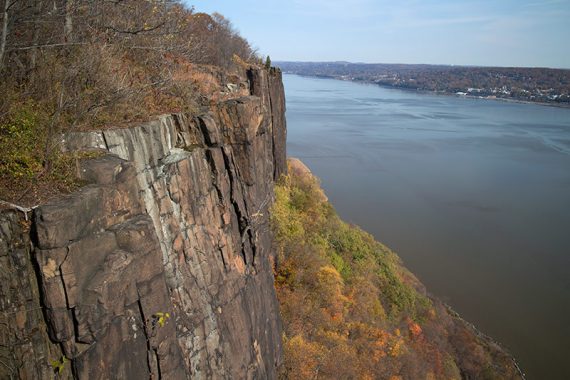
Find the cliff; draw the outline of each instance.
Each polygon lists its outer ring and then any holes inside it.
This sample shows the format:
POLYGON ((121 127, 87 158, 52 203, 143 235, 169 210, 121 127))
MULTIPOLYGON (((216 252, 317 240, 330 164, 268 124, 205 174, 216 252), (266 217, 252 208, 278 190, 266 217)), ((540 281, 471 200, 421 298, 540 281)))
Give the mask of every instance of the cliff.
POLYGON ((281 329, 271 263, 274 257, 268 210, 274 200, 273 183, 285 170, 285 103, 280 71, 249 69, 247 81, 250 95, 219 102, 203 115, 176 114, 161 116, 158 120, 134 127, 69 134, 62 143, 68 150, 100 149, 104 154, 80 163, 78 175, 89 183, 76 192, 55 199, 34 209, 30 216, 10 209, 0 211, 0 378, 51 378, 55 371, 68 378, 274 378, 281 355, 281 329))

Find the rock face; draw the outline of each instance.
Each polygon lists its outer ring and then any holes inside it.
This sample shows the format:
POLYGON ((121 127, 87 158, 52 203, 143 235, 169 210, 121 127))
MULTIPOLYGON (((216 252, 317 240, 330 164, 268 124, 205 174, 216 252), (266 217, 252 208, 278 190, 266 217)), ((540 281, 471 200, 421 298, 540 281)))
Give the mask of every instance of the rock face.
POLYGON ((53 372, 50 362, 60 358, 60 349, 49 340, 40 301, 40 294, 32 257, 32 252, 29 235, 29 223, 21 213, 10 210, 0 210, 0 379, 12 379, 16 378, 31 379, 53 378, 53 372))
POLYGON ((2 235, 0 260, 10 262, 2 271, 0 289, 5 320, 0 327, 2 338, 28 345, 29 350, 9 357, 0 351, 7 364, 0 374, 17 378, 51 378, 54 366, 64 376, 79 378, 158 378, 173 379, 196 378, 275 378, 281 355, 281 330, 271 264, 273 253, 268 214, 273 198, 273 182, 285 170, 285 103, 280 71, 250 70, 248 74, 251 95, 222 102, 206 114, 197 116, 180 114, 161 116, 159 120, 135 127, 77 134, 68 137, 65 143, 69 149, 100 148, 109 153, 81 164, 81 176, 91 184, 72 194, 60 198, 35 210, 31 227, 31 246, 15 212, 2 212, 0 222, 2 235))

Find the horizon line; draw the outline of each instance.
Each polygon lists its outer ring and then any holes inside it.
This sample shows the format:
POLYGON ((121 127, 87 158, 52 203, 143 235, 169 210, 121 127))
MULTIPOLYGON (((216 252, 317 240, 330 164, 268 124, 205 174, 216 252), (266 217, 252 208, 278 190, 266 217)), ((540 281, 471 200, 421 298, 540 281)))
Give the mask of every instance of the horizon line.
POLYGON ((274 60, 273 63, 290 63, 313 64, 333 63, 338 64, 340 63, 358 65, 397 65, 420 66, 436 66, 455 67, 478 68, 500 68, 513 69, 517 68, 538 69, 544 69, 559 70, 570 71, 570 67, 558 67, 536 66, 515 66, 509 65, 505 66, 497 65, 476 65, 464 64, 422 63, 407 63, 397 62, 393 63, 383 62, 354 62, 341 60, 329 61, 315 61, 311 60, 307 61, 293 60, 274 60))

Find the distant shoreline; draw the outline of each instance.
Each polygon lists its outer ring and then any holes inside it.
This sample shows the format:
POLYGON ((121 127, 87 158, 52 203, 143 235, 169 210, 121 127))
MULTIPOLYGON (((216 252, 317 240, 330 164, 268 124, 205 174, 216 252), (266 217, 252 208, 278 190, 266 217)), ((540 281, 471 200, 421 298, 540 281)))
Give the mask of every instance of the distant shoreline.
POLYGON ((426 90, 392 86, 376 82, 348 79, 343 79, 335 76, 317 75, 303 74, 284 71, 283 74, 296 75, 302 77, 316 78, 321 79, 329 79, 362 84, 373 85, 388 89, 392 89, 423 94, 446 96, 451 96, 459 98, 463 98, 480 100, 501 101, 509 103, 528 104, 533 105, 553 107, 566 109, 570 109, 570 104, 565 104, 545 102, 540 102, 525 100, 513 99, 498 97, 493 98, 470 95, 460 95, 453 93, 445 92, 441 92, 426 90))

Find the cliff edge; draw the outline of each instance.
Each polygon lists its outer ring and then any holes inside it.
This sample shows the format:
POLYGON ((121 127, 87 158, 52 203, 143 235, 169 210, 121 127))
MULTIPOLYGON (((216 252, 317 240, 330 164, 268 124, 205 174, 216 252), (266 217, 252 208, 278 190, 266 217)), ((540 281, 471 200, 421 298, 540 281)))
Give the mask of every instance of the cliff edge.
POLYGON ((51 378, 55 372, 65 378, 275 378, 281 355, 281 327, 271 265, 274 255, 268 211, 274 199, 274 182, 286 169, 285 139, 286 135, 284 91, 279 70, 248 69, 247 80, 250 95, 219 102, 203 115, 174 114, 161 116, 158 120, 129 128, 68 134, 62 144, 69 150, 98 149, 105 154, 82 162, 78 168, 79 176, 90 184, 77 191, 43 204, 28 215, 10 209, 0 210, 0 378, 51 378))

